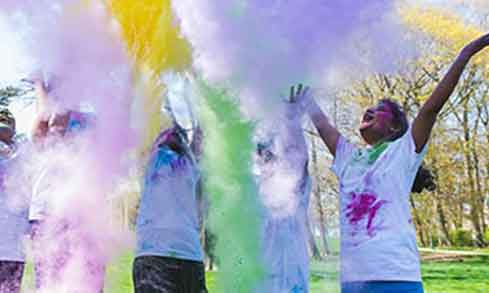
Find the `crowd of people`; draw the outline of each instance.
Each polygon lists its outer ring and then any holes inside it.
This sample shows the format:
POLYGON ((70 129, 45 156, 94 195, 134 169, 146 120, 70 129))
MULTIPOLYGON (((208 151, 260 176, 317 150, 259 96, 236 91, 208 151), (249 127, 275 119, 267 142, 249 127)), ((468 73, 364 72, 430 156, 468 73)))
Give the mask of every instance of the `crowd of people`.
MULTIPOLYGON (((261 293, 309 292, 309 264, 307 220, 312 178, 308 171, 308 150, 301 124, 303 114, 310 118, 334 159, 331 169, 339 179, 341 247, 340 254, 341 289, 343 293, 423 292, 422 280, 414 226, 408 198, 413 189, 420 190, 424 186, 413 186, 427 149, 430 135, 438 114, 451 95, 471 58, 489 45, 489 35, 485 35, 465 46, 427 101, 422 106, 413 122, 409 123, 403 109, 395 101, 384 98, 363 113, 359 130, 366 147, 355 146, 342 136, 315 101, 311 90, 303 85, 293 86, 284 107, 283 116, 272 131, 257 141, 254 172, 263 209, 260 236, 265 276, 254 292, 261 293), (275 187, 281 184, 287 187, 279 190, 275 187)), ((53 214, 52 190, 63 178, 64 169, 71 166, 50 160, 49 152, 61 145, 72 147, 76 156, 75 137, 91 126, 89 115, 75 110, 59 108, 50 96, 50 90, 41 79, 30 80, 37 94, 37 109, 35 123, 29 142, 17 143, 15 118, 7 109, 0 111, 0 224, 0 293, 20 292, 25 263, 25 236, 29 236, 34 264, 36 287, 40 292, 62 277, 71 248, 72 223, 53 214), (27 205, 17 204, 19 188, 12 187, 8 179, 18 161, 29 152, 35 152, 44 161, 31 179, 27 205), (44 250, 53 233, 64 241, 48 252, 44 250)), ((188 293, 206 292, 204 254, 200 240, 200 215, 203 211, 199 204, 202 179, 199 166, 206 129, 194 128, 191 139, 186 130, 176 124, 156 137, 146 162, 136 226, 136 244, 132 275, 135 293, 169 292, 188 293)), ((86 260, 87 274, 94 275, 93 292, 103 292, 105 268, 86 260)))

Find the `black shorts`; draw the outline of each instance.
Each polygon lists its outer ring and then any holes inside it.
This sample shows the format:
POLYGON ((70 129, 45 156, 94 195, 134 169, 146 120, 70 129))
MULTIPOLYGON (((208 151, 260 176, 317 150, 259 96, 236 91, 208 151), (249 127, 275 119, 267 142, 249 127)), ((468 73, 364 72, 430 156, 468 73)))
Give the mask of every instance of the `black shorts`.
POLYGON ((0 261, 0 293, 16 293, 20 292, 22 280, 24 269, 24 262, 4 261, 0 261))
POLYGON ((135 259, 133 265, 133 280, 136 293, 206 293, 207 291, 205 284, 205 271, 204 264, 200 262, 179 259, 167 257, 155 256, 140 256, 135 259))

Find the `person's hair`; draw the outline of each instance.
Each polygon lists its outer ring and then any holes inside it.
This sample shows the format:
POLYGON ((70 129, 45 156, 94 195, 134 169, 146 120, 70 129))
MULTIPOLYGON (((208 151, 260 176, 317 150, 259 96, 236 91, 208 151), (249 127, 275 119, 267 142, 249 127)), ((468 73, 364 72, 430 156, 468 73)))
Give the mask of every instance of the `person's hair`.
POLYGON ((186 133, 185 132, 179 125, 175 125, 175 126, 168 128, 161 132, 155 140, 155 142, 153 146, 155 148, 159 147, 163 143, 162 139, 167 135, 170 133, 175 133, 177 136, 180 144, 185 144, 188 142, 188 138, 186 133))
POLYGON ((412 187, 411 192, 416 193, 421 193, 423 190, 434 191, 437 187, 434 176, 433 175, 431 171, 423 165, 418 169, 415 180, 412 187))
POLYGON ((4 118, 4 119, 8 120, 8 122, 12 124, 14 131, 16 127, 16 121, 13 115, 10 110, 6 109, 8 108, 2 108, 4 109, 0 109, 0 117, 4 118))
MULTIPOLYGON (((395 128, 398 130, 392 134, 388 139, 388 141, 394 141, 402 137, 408 131, 409 127, 409 123, 406 114, 398 103, 390 99, 385 98, 379 101, 379 103, 383 103, 388 105, 393 115, 393 121, 395 128)), ((433 191, 437 188, 436 187, 435 179, 430 170, 422 165, 418 170, 416 177, 411 190, 414 193, 420 193, 424 190, 433 191)))
POLYGON ((161 147, 163 143, 162 139, 169 133, 175 133, 178 138, 179 143, 184 153, 183 155, 188 158, 191 162, 193 164, 195 164, 195 160, 193 156, 192 152, 189 146, 189 142, 188 137, 186 132, 180 125, 176 124, 175 125, 167 129, 160 133, 156 139, 154 143, 152 148, 152 152, 161 147))
POLYGON ((393 120, 394 126, 396 130, 392 135, 388 137, 388 141, 394 141, 398 139, 404 135, 407 131, 409 129, 409 125, 406 114, 404 112, 401 108, 401 106, 396 102, 390 99, 384 98, 379 101, 379 103, 383 103, 388 105, 393 115, 393 120))

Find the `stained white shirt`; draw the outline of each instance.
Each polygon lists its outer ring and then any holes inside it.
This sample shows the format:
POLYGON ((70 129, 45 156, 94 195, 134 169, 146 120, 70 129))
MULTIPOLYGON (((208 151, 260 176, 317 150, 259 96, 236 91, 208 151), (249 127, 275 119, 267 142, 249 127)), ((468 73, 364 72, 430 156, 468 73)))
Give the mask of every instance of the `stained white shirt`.
POLYGON ((340 136, 336 149, 336 154, 332 169, 339 179, 340 189, 341 267, 341 278, 342 282, 365 281, 421 281, 420 264, 416 241, 416 234, 412 219, 409 198, 414 180, 427 148, 425 147, 421 153, 416 153, 414 140, 410 128, 405 135, 397 140, 390 143, 376 160, 369 159, 368 150, 355 147, 340 136))

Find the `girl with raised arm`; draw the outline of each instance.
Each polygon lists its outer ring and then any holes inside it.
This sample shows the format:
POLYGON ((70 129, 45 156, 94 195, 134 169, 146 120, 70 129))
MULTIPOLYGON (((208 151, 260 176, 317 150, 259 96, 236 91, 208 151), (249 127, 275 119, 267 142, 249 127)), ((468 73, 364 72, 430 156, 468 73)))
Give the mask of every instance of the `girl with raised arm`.
POLYGON ((294 292, 309 293, 309 278, 308 229, 307 223, 311 181, 308 170, 308 149, 301 122, 303 115, 303 111, 295 106, 294 98, 292 95, 284 105, 285 110, 281 117, 270 126, 265 137, 258 141, 255 166, 255 170, 261 202, 264 208, 262 222, 263 263, 265 267, 265 279, 254 292, 258 293, 265 292, 269 293, 294 292))
POLYGON ((207 292, 205 284, 205 270, 203 260, 203 251, 200 241, 199 212, 198 205, 197 190, 200 183, 200 174, 197 162, 202 138, 202 133, 198 127, 194 132, 192 142, 188 143, 187 134, 178 124, 161 133, 154 143, 145 171, 140 204, 137 218, 136 229, 137 240, 133 271, 134 293, 203 293, 207 292))
POLYGON ((32 137, 36 150, 38 169, 34 178, 29 213, 29 221, 31 230, 32 250, 34 261, 35 283, 37 292, 43 292, 69 285, 74 292, 90 287, 92 292, 102 292, 104 285, 105 266, 96 258, 97 251, 89 235, 84 228, 74 211, 67 211, 56 208, 57 195, 66 191, 67 182, 74 180, 72 173, 74 166, 68 157, 76 156, 78 152, 78 143, 76 139, 84 130, 91 126, 93 118, 89 114, 61 108, 50 94, 49 90, 44 81, 38 79, 26 82, 32 83, 37 96, 37 111, 32 133, 32 137), (73 264, 81 266, 76 275, 70 274, 70 270, 73 264), (83 261, 79 265, 78 260, 83 261))
POLYGON ((359 129, 362 137, 369 146, 365 148, 360 148, 349 143, 331 123, 311 97, 309 88, 292 89, 294 95, 307 110, 322 139, 334 157, 332 169, 339 179, 340 190, 341 269, 342 293, 409 292, 423 292, 419 256, 416 243, 416 235, 410 211, 409 198, 417 172, 425 155, 430 134, 439 113, 453 92, 466 66, 472 57, 489 45, 489 34, 469 43, 461 52, 445 76, 427 101, 422 107, 411 125, 398 104, 388 99, 381 100, 377 105, 366 110, 363 116, 359 129))

